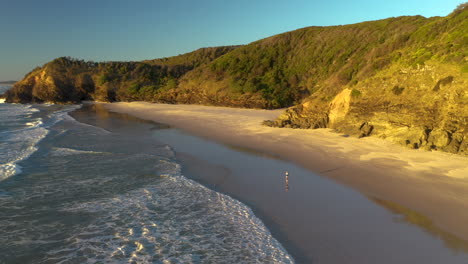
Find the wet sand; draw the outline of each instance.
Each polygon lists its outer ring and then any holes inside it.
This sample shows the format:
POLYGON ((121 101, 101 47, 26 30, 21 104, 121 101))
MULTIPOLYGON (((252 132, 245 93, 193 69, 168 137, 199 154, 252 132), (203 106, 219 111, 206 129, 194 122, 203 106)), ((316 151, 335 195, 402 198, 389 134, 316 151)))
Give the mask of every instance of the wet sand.
MULTIPOLYGON (((168 124, 209 140, 205 140, 188 135, 175 137, 166 135, 166 140, 175 147, 186 174, 235 197, 251 206, 300 264, 315 261, 321 263, 463 263, 467 261, 468 228, 465 224, 468 220, 468 180, 463 176, 468 175, 468 158, 442 153, 433 153, 406 149, 375 138, 357 139, 343 137, 328 130, 301 130, 270 128, 261 126, 262 120, 271 119, 280 114, 281 110, 270 111, 182 105, 163 105, 139 103, 103 104, 112 111, 127 113, 140 118, 168 124), (290 171, 290 191, 284 192, 284 170, 290 171), (249 155, 246 150, 255 154, 249 155)), ((163 138, 165 132, 161 129, 158 136, 163 138)))

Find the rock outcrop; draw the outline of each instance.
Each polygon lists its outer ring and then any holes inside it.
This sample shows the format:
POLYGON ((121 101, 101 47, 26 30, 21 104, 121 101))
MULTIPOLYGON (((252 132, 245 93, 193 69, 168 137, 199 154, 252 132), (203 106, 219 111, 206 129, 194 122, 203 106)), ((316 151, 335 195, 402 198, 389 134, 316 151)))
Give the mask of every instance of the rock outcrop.
POLYGON ((207 48, 174 57, 138 62, 112 62, 98 63, 62 58, 57 59, 29 73, 5 94, 6 102, 35 102, 75 103, 83 100, 114 101, 128 101, 141 100, 155 102, 214 105, 256 108, 275 108, 290 107, 276 120, 266 121, 265 125, 295 128, 332 128, 339 132, 358 137, 376 136, 414 148, 438 150, 467 155, 468 148, 468 3, 461 5, 446 17, 404 16, 341 26, 304 28, 270 37, 242 46, 207 48))
POLYGON ((184 93, 180 91, 174 91, 180 78, 188 72, 207 63, 228 52, 238 48, 238 46, 225 46, 227 47, 204 48, 185 54, 173 57, 137 62, 88 62, 67 57, 58 58, 42 66, 35 69, 26 75, 24 79, 14 84, 13 88, 5 93, 6 102, 13 103, 41 103, 45 102, 60 103, 75 103, 85 100, 108 101, 131 101, 135 100, 158 101, 174 103, 179 101, 183 102, 184 93))
POLYGON ((427 62, 427 66, 401 69, 395 67, 352 87, 346 88, 341 92, 327 105, 315 99, 289 109, 275 121, 268 123, 273 126, 300 128, 323 127, 333 128, 338 132, 358 137, 377 136, 415 149, 438 150, 465 155, 468 155, 468 76, 455 67, 427 62))

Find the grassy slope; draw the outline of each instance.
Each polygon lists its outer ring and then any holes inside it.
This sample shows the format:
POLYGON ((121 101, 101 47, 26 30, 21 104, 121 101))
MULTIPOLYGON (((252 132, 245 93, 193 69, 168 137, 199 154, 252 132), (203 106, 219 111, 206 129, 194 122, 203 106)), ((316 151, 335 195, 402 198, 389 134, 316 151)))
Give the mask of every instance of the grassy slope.
POLYGON ((343 26, 305 28, 264 39, 239 48, 184 76, 179 87, 182 91, 193 91, 194 95, 201 91, 216 94, 233 94, 238 95, 257 94, 264 100, 265 107, 272 108, 284 107, 299 103, 307 95, 322 95, 326 101, 332 98, 346 85, 354 85, 373 76, 380 71, 392 65, 413 66, 421 64, 430 59, 462 65, 463 58, 463 27, 466 27, 466 11, 458 15, 454 14, 446 18, 400 17, 343 26), (206 83, 211 84, 207 88, 206 83))
POLYGON ((26 75, 24 79, 15 84, 14 88, 6 93, 7 102, 43 102, 47 101, 56 102, 77 102, 83 100, 122 101, 141 100, 153 101, 158 99, 158 95, 177 86, 177 80, 186 73, 196 67, 204 64, 236 48, 236 46, 224 47, 206 48, 178 56, 161 59, 138 62, 87 62, 66 57, 57 58, 41 67, 36 68, 26 75))
POLYGON ((404 45, 399 45, 394 49, 385 49, 385 53, 378 51, 385 46, 380 46, 363 56, 369 58, 367 66, 359 71, 348 83, 331 87, 324 86, 316 91, 304 103, 290 109, 273 125, 297 127, 331 127, 342 132, 358 136, 376 135, 413 148, 435 149, 468 155, 468 9, 460 8, 448 16, 426 19, 409 34, 402 35, 398 33, 394 35, 393 39, 404 36, 404 45), (339 101, 334 100, 338 92, 342 96, 349 94, 349 109, 342 108, 342 117, 333 120, 331 113, 339 101), (366 69, 372 67, 370 73, 366 69))
POLYGON ((152 65, 169 66, 174 66, 183 65, 191 68, 195 68, 204 64, 206 64, 227 53, 241 46, 223 46, 221 47, 217 47, 201 48, 195 51, 188 53, 176 56, 143 61, 143 63, 152 65))
POLYGON ((88 63, 75 61, 72 63, 56 60, 44 66, 52 69, 56 65, 54 73, 65 71, 69 72, 66 77, 71 78, 78 72, 90 71, 97 87, 108 86, 105 90, 115 90, 120 96, 116 95, 116 100, 141 100, 230 105, 237 101, 239 105, 272 108, 291 106, 299 103, 308 96, 322 96, 325 101, 329 100, 340 91, 343 86, 357 84, 392 65, 411 66, 421 64, 430 59, 442 62, 450 62, 459 65, 463 63, 466 44, 466 10, 461 9, 446 17, 425 18, 420 16, 392 18, 343 26, 303 28, 254 42, 244 46, 205 48, 179 56, 138 62, 118 62, 100 63, 94 68, 90 68, 88 63), (62 69, 59 67, 74 67, 78 70, 62 69), (127 91, 120 91, 123 83, 127 91), (85 71, 80 67, 89 67, 85 71))
MULTIPOLYGON (((463 4, 447 17, 426 18, 419 16, 398 17, 349 25, 328 27, 308 27, 266 38, 244 46, 205 48, 184 55, 140 62, 119 62, 95 63, 59 58, 30 73, 7 94, 7 101, 13 102, 48 101, 63 102, 87 99, 118 101, 143 100, 176 103, 188 103, 263 108, 276 108, 297 105, 291 108, 272 125, 308 128, 323 127, 332 127, 347 133, 365 136, 371 133, 416 147, 426 145, 430 148, 443 144, 435 139, 428 143, 430 137, 446 137, 448 142, 457 137, 461 143, 466 136, 467 115, 468 31, 468 15, 467 4, 463 4), (337 95, 344 98, 343 102, 335 100, 337 95)), ((459 143, 444 150, 454 152, 460 148, 459 143)))
POLYGON ((405 44, 408 35, 427 21, 421 17, 402 17, 344 26, 328 27, 314 27, 301 29, 261 40, 240 48, 216 60, 198 71, 192 72, 185 77, 180 87, 195 88, 207 80, 219 83, 219 90, 231 93, 259 93, 267 102, 267 107, 274 108, 288 106, 297 103, 306 96, 322 89, 330 90, 370 76, 388 64, 391 59, 388 53, 405 44))

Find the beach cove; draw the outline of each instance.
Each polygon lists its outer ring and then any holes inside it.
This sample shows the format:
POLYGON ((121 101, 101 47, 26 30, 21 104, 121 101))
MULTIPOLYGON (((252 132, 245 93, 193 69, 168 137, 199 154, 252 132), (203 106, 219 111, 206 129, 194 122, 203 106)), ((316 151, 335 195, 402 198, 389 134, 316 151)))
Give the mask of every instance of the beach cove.
POLYGON ((126 103, 100 104, 111 111, 124 113, 143 119, 166 124, 182 130, 183 138, 165 135, 166 139, 172 144, 187 176, 240 200, 250 206, 271 230, 273 234, 300 263, 316 260, 320 263, 332 263, 348 260, 352 263, 370 263, 376 261, 380 263, 409 263, 414 262, 439 263, 448 259, 440 250, 431 249, 429 240, 455 254, 458 260, 466 261, 468 230, 465 224, 468 220, 467 203, 468 177, 468 158, 444 153, 409 150, 377 138, 357 139, 334 133, 326 129, 313 130, 283 129, 261 126, 262 121, 275 118, 283 110, 259 110, 189 105, 169 105, 134 102, 126 103), (213 162, 213 153, 219 157, 226 150, 211 151, 210 144, 221 144, 236 152, 253 153, 258 156, 270 159, 269 167, 262 167, 261 162, 245 161, 237 164, 233 161, 213 162), (284 173, 287 169, 290 173, 290 192, 284 192, 284 173), (323 181, 330 183, 336 188, 335 192, 320 191, 323 181), (258 163, 256 168, 233 173, 233 168, 244 166, 248 168, 250 163, 258 163), (200 140, 202 149, 189 146, 200 140), (272 160, 284 165, 274 166, 272 160), (407 229, 403 234, 399 228, 407 229), (374 215, 369 220, 369 212, 374 215), (259 165, 264 171, 258 170, 259 165), (323 195, 328 197, 325 201, 323 195))

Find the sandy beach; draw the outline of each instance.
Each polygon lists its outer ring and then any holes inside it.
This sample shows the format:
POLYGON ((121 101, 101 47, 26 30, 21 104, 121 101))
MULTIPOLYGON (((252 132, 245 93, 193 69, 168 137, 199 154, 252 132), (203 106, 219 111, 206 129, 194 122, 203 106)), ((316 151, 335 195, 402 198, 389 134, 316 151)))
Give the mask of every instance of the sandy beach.
MULTIPOLYGON (((359 192, 362 196, 388 211, 401 214, 407 221, 424 231, 463 251, 467 250, 468 232, 468 171, 468 158, 445 153, 407 149, 380 139, 371 137, 360 139, 342 136, 327 129, 305 130, 266 127, 261 125, 263 120, 273 119, 280 114, 283 110, 263 110, 241 109, 192 105, 171 105, 135 102, 125 103, 101 104, 113 112, 125 113, 139 118, 167 124, 202 138, 247 151, 258 153, 297 165, 298 174, 313 173, 328 181, 332 180, 359 192)), ((325 240, 321 246, 310 241, 310 233, 304 232, 304 228, 312 223, 301 220, 313 218, 312 212, 306 212, 307 204, 300 199, 310 198, 311 194, 304 195, 307 191, 308 186, 301 186, 302 191, 284 201, 278 201, 283 195, 279 195, 275 201, 267 200, 273 197, 267 191, 273 187, 264 184, 268 178, 264 178, 260 181, 247 177, 222 181, 218 178, 208 179, 201 175, 228 175, 226 168, 211 164, 200 165, 207 161, 200 158, 199 153, 189 153, 191 149, 184 149, 178 156, 183 162, 187 173, 200 176, 200 181, 215 185, 220 190, 245 201, 256 210, 268 225, 278 227, 273 232, 282 242, 291 241, 289 251, 296 251, 296 255, 303 255, 303 262, 313 261, 313 256, 320 248, 328 245, 325 240), (291 206, 297 206, 303 210, 283 217, 276 215, 275 211, 291 212, 291 206), (317 250, 309 255, 307 251, 312 248, 317 250)), ((342 258, 335 256, 330 258, 338 261, 346 259, 354 254, 343 254, 342 258)), ((314 184, 308 181, 307 176, 301 176, 301 183, 314 184)), ((359 213, 359 208, 350 208, 348 214, 359 213)), ((313 233, 325 239, 329 233, 324 229, 323 234, 313 233)), ((290 182, 293 189, 296 178, 292 172, 290 182)), ((361 233, 356 229, 354 234, 358 236, 366 231, 362 228, 361 233)), ((345 220, 356 224, 359 218, 345 220)), ((363 261, 356 254, 354 261, 363 261)), ((398 259, 387 261, 394 264, 398 259)), ((281 179, 274 184, 282 184, 281 179)), ((283 172, 278 168, 279 176, 283 172)), ((343 243, 351 243, 352 239, 343 243)))

